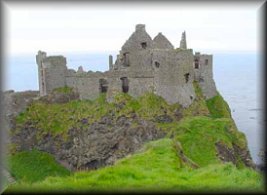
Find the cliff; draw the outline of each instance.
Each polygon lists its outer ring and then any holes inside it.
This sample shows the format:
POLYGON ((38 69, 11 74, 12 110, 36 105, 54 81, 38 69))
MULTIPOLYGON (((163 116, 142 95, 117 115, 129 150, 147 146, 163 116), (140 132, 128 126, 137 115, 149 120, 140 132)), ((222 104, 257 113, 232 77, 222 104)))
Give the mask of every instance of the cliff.
POLYGON ((11 138, 9 162, 10 174, 17 179, 17 183, 10 186, 7 191, 23 191, 48 190, 52 191, 59 189, 70 191, 103 190, 130 190, 134 187, 134 190, 151 190, 158 182, 159 190, 174 189, 179 191, 204 190, 247 190, 251 188, 255 190, 262 190, 261 175, 254 170, 255 166, 248 151, 247 142, 244 134, 238 131, 232 118, 228 105, 219 94, 210 99, 205 100, 198 82, 193 83, 196 96, 195 100, 187 109, 178 104, 168 104, 163 98, 151 93, 146 93, 142 96, 134 98, 127 94, 117 93, 112 102, 107 102, 105 93, 95 100, 79 100, 77 95, 69 88, 62 88, 54 90, 52 94, 41 98, 30 103, 24 112, 19 113, 12 122, 10 132, 11 138), (37 155, 51 155, 51 163, 43 163, 37 155), (34 166, 46 170, 46 174, 32 173, 34 166), (72 171, 70 175, 65 173, 62 169, 72 171), (31 174, 35 175, 36 180, 31 181, 31 174), (76 185, 74 180, 81 181, 81 185, 76 185), (211 174, 212 183, 207 175, 211 174), (56 169, 54 164, 60 167, 56 169), (46 178, 50 175, 55 177, 46 178), (121 186, 119 189, 115 186, 121 186), (222 182, 226 179, 226 183, 222 182))

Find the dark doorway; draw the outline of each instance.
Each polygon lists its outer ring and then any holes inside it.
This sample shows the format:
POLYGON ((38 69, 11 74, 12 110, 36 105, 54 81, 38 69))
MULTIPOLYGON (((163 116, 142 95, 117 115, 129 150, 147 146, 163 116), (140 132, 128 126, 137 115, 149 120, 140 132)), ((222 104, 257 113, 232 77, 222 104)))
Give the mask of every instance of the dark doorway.
POLYGON ((194 62, 195 66, 195 69, 199 69, 199 60, 197 59, 195 59, 195 64, 194 62))
POLYGON ((108 89, 108 83, 106 79, 101 79, 99 80, 100 88, 99 86, 100 92, 101 93, 106 93, 108 89))
POLYGON ((122 92, 124 93, 128 93, 129 89, 129 81, 127 77, 123 77, 121 78, 120 78, 122 82, 122 92))

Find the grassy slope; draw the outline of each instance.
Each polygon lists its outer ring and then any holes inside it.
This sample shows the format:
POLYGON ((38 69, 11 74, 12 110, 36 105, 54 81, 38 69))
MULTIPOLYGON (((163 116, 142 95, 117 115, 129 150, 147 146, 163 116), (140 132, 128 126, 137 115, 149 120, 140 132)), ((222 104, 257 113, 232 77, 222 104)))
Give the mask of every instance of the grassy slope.
POLYGON ((55 161, 54 157, 46 153, 35 150, 31 151, 25 151, 17 153, 13 155, 8 158, 8 162, 12 175, 18 180, 31 183, 33 182, 40 181, 44 179, 48 176, 66 176, 70 175, 70 171, 61 166, 55 161))
POLYGON ((127 190, 140 191, 148 190, 159 191, 194 191, 199 190, 203 191, 210 190, 245 191, 251 190, 253 191, 262 189, 261 176, 253 170, 247 169, 238 169, 231 164, 215 164, 194 170, 180 167, 179 159, 173 147, 173 142, 170 138, 165 138, 160 140, 154 141, 146 144, 142 150, 117 162, 115 165, 107 167, 94 171, 85 171, 74 173, 73 176, 63 177, 49 177, 42 181, 32 184, 22 182, 11 187, 8 191, 51 191, 55 190, 64 191, 91 191, 95 190, 106 191, 123 191, 127 190))
POLYGON ((218 94, 218 95, 206 101, 207 105, 208 108, 211 114, 211 117, 216 118, 231 118, 231 114, 230 109, 228 105, 224 100, 221 95, 218 94))
MULTIPOLYGON (((141 189, 197 190, 225 189, 230 190, 262 190, 262 178, 260 174, 242 166, 238 168, 231 164, 222 164, 217 158, 214 143, 220 141, 231 147, 234 142, 242 148, 247 146, 246 140, 244 134, 238 131, 232 119, 228 105, 219 94, 209 100, 205 101, 200 89, 196 82, 194 84, 197 97, 195 102, 187 109, 182 109, 183 120, 170 123, 158 123, 157 125, 168 132, 168 136, 173 135, 171 139, 167 138, 149 143, 144 147, 142 151, 119 161, 113 166, 107 167, 94 171, 82 172, 74 173, 74 175, 65 177, 49 177, 42 181, 31 184, 25 181, 21 181, 17 184, 10 187, 9 190, 13 191, 28 190, 70 190, 91 190, 141 189), (185 155, 191 160, 200 166, 200 169, 192 170, 186 166, 182 166, 173 146, 173 141, 177 141, 180 143, 185 155)), ((169 105, 160 97, 148 93, 141 97, 135 99, 126 94, 118 94, 113 103, 106 103, 104 95, 93 101, 72 101, 63 105, 61 104, 46 104, 39 102, 32 105, 26 112, 21 114, 17 119, 18 129, 29 121, 34 122, 40 130, 40 137, 43 133, 50 132, 55 135, 60 134, 64 136, 67 129, 76 125, 83 125, 78 122, 83 118, 87 118, 90 122, 94 122, 110 112, 114 111, 116 116, 125 115, 127 116, 134 112, 139 116, 146 119, 154 119, 155 117, 166 113, 173 118, 175 118, 174 111, 182 108, 177 104, 173 105, 169 105), (64 124, 59 122, 64 120, 64 124)))

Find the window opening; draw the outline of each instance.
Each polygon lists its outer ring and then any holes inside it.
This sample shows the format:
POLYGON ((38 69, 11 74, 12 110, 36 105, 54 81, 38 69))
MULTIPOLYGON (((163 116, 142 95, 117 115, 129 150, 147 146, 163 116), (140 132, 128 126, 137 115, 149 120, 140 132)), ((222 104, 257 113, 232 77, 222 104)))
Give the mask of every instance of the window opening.
POLYGON ((146 42, 142 42, 141 45, 143 49, 146 49, 147 47, 147 43, 146 42))
POLYGON ((101 79, 99 80, 100 88, 99 86, 100 92, 101 93, 106 93, 108 89, 108 83, 106 79, 101 79))
POLYGON ((185 76, 185 80, 187 84, 188 83, 190 74, 188 73, 187 73, 183 76, 185 76))

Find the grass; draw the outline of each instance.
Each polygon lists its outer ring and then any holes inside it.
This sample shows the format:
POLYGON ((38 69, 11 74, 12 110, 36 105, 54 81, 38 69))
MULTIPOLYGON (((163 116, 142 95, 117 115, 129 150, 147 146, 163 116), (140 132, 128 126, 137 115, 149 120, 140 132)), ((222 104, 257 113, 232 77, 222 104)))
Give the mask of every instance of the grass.
POLYGON ((91 124, 99 120, 104 116, 114 113, 116 118, 122 115, 130 116, 130 114, 134 113, 143 119, 152 120, 157 116, 168 113, 174 119, 173 110, 180 107, 178 104, 170 106, 164 99, 151 93, 147 93, 136 99, 124 93, 120 93, 115 96, 113 103, 108 103, 105 98, 105 94, 100 95, 95 101, 85 100, 75 100, 62 104, 50 104, 40 101, 36 101, 29 106, 26 111, 19 114, 16 119, 16 130, 13 132, 17 133, 30 124, 38 129, 38 138, 40 139, 49 132, 53 136, 59 135, 67 139, 67 133, 70 128, 80 128, 82 125, 82 119, 87 119, 89 124, 91 124))
POLYGON ((7 192, 41 192, 59 191, 62 192, 102 191, 186 191, 243 191, 263 191, 262 176, 258 173, 248 168, 238 169, 230 163, 222 164, 213 164, 193 170, 189 168, 181 168, 179 159, 173 147, 173 141, 168 138, 158 140, 147 143, 140 151, 121 160, 117 161, 115 165, 92 171, 85 171, 77 172, 70 176, 62 177, 49 177, 42 181, 33 183, 20 182, 9 187, 7 192))
POLYGON ((187 108, 183 110, 183 115, 184 117, 197 116, 209 116, 210 114, 210 112, 207 106, 207 104, 203 95, 200 87, 197 82, 193 82, 193 85, 195 90, 196 98, 194 102, 187 108))
POLYGON ((241 148, 245 148, 247 146, 246 140, 242 133, 233 128, 231 119, 213 119, 208 117, 202 116, 186 118, 176 126, 176 128, 171 129, 174 131, 175 137, 182 145, 185 154, 192 160, 200 166, 204 167, 210 164, 214 164, 219 163, 219 159, 216 155, 216 151, 215 142, 222 142, 232 149, 232 143, 238 144, 241 148), (239 142, 236 141, 239 140, 239 142))
POLYGON ((230 109, 228 105, 219 93, 217 94, 219 95, 212 97, 214 98, 209 99, 206 101, 208 109, 209 109, 211 116, 211 117, 216 118, 231 118, 231 113, 230 109))
MULTIPOLYGON (((71 101, 67 103, 61 104, 49 104, 42 102, 35 102, 31 105, 28 108, 25 112, 18 114, 20 115, 16 118, 17 130, 18 131, 26 125, 30 123, 30 124, 34 124, 35 128, 39 129, 38 133, 42 134, 43 133, 50 133, 55 136, 58 135, 66 136, 68 129, 75 127, 79 127, 81 124, 81 120, 85 118, 89 120, 91 123, 99 119, 113 109, 112 105, 105 102, 103 102, 103 98, 101 95, 97 100, 93 101, 83 101, 77 100, 71 101)), ((42 137, 41 135, 38 137, 42 137)))
POLYGON ((70 171, 69 171, 55 161, 54 157, 47 153, 35 150, 31 150, 33 151, 25 151, 17 153, 14 155, 8 157, 8 162, 10 171, 12 176, 17 180, 24 182, 30 183, 43 180, 47 177, 50 176, 59 176, 61 177, 70 175, 70 171))

